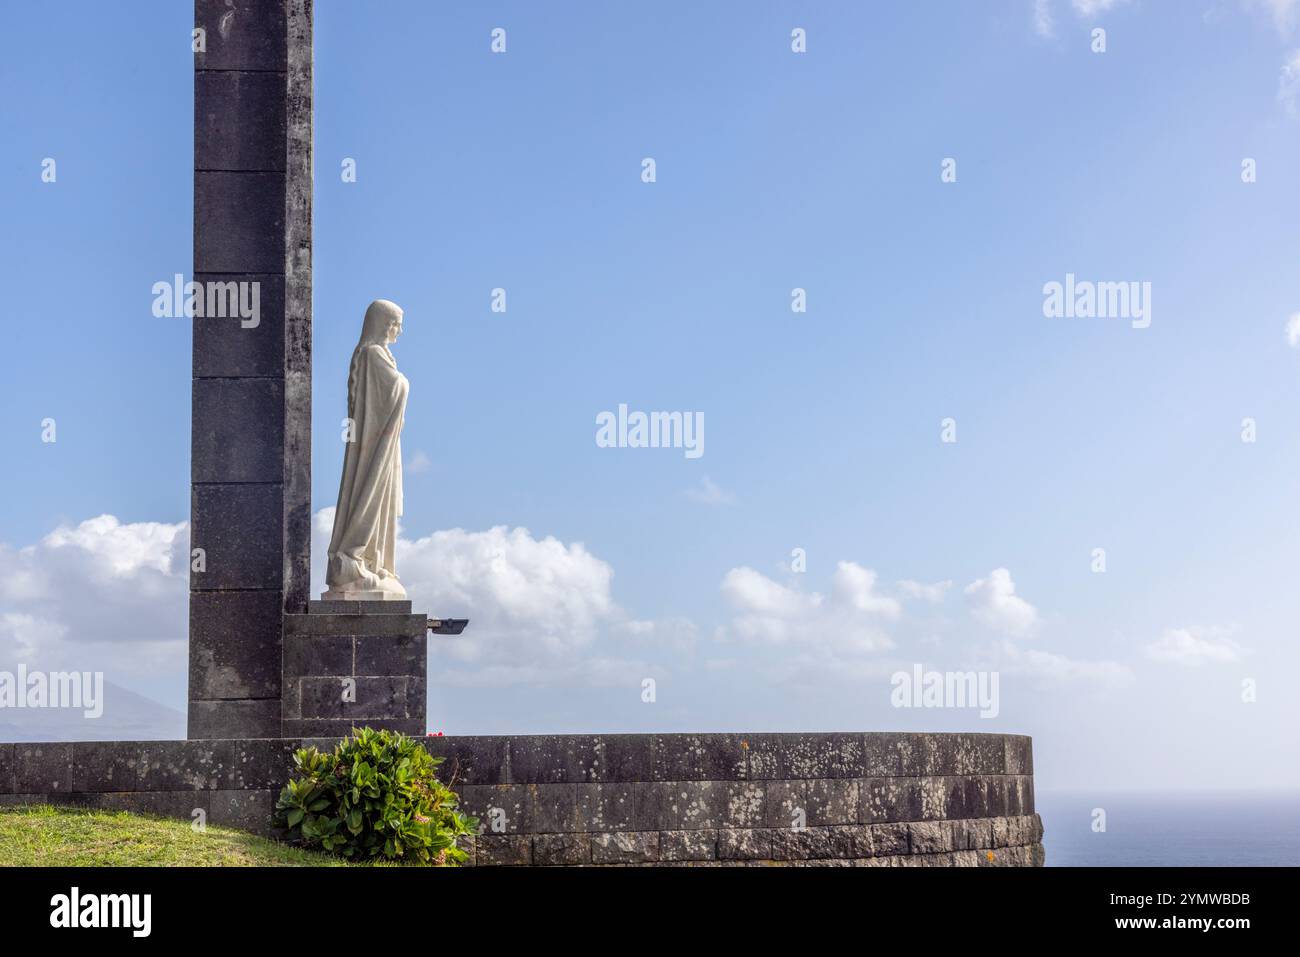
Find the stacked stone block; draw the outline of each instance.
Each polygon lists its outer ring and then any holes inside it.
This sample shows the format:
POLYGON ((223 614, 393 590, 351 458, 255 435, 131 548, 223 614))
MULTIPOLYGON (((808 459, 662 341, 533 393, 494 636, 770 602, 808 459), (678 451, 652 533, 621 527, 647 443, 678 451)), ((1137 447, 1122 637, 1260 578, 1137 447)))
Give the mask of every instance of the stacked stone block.
POLYGON ((311 601, 306 615, 285 615, 283 669, 284 704, 283 733, 285 737, 345 737, 354 725, 390 729, 413 735, 425 734, 427 654, 427 615, 412 615, 410 601, 367 602, 311 601))
POLYGON ((191 541, 202 554, 191 563, 189 734, 190 738, 273 737, 281 734, 281 616, 305 611, 309 578, 310 492, 312 28, 310 0, 195 0, 195 23, 204 47, 194 54, 194 282, 257 283, 260 302, 256 324, 240 316, 194 318, 193 341, 191 541))
POLYGON ((831 865, 886 866, 1041 865, 1041 823, 1034 811, 1030 738, 1006 735, 845 733, 841 734, 755 734, 548 736, 430 740, 429 749, 445 756, 465 807, 485 822, 471 857, 479 865, 831 865))
MULTIPOLYGON (((446 760, 440 770, 484 828, 466 847, 475 865, 599 866, 1036 866, 1043 864, 1042 824, 1034 809, 1031 739, 1014 735, 958 734, 836 733, 786 734, 542 735, 424 738, 427 749, 446 760)), ((278 788, 288 779, 295 741, 192 741, 0 745, 0 804, 47 802, 150 811, 184 817, 203 807, 211 820, 271 835, 270 816, 278 788)), ((333 738, 305 742, 332 749, 333 738)))

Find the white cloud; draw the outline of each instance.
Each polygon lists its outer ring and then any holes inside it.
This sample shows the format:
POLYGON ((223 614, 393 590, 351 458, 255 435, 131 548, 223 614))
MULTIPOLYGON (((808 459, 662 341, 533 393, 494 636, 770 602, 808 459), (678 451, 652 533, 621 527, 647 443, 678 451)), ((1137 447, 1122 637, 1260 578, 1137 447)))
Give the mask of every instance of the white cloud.
POLYGON ((909 598, 913 598, 933 603, 942 602, 954 582, 948 580, 929 584, 911 580, 903 580, 896 583, 900 593, 909 598))
POLYGON ((721 488, 706 475, 702 477, 700 484, 686 491, 687 498, 698 504, 713 506, 728 506, 736 504, 736 498, 734 494, 721 488))
POLYGON ((1026 637, 1032 634, 1038 623, 1038 612, 1033 606, 1015 593, 1015 585, 1007 568, 997 568, 992 571, 987 579, 979 579, 964 588, 973 616, 987 627, 1014 637, 1026 637))
POLYGON ((1144 647, 1143 652, 1150 660, 1196 666, 1205 663, 1226 663, 1238 661, 1246 651, 1227 635, 1231 634, 1228 629, 1190 627, 1167 629, 1160 638, 1144 647))
POLYGON ((1245 0, 1247 6, 1256 9, 1261 9, 1269 16, 1278 35, 1284 39, 1288 38, 1294 31, 1300 11, 1300 0, 1245 0))
POLYGON ((1298 114, 1298 101, 1300 101, 1300 48, 1290 52, 1283 64, 1279 78, 1277 98, 1290 117, 1298 114))
MULTIPOLYGON (((124 689, 128 687, 183 708, 187 662, 189 528, 186 523, 124 523, 111 515, 102 515, 74 525, 60 525, 34 545, 18 548, 0 543, 0 670, 14 670, 21 663, 32 670, 102 672, 107 688, 103 719, 58 732, 60 715, 52 712, 30 722, 21 732, 9 718, 5 727, 27 739, 112 736, 131 697, 124 689)), ((147 727, 151 735, 174 735, 184 724, 164 708, 156 708, 150 721, 165 713, 172 718, 147 727)))
POLYGON ((837 563, 829 595, 803 591, 777 582, 749 567, 733 568, 725 575, 721 585, 722 594, 735 613, 730 625, 721 631, 722 637, 776 644, 802 643, 843 652, 873 652, 892 647, 894 643, 882 629, 882 622, 896 619, 902 611, 899 601, 876 592, 876 573, 848 560, 837 563))
POLYGON ((18 549, 0 543, 0 621, 0 661, 12 657, 51 668, 64 665, 85 670, 87 656, 99 660, 95 646, 114 645, 115 672, 151 660, 160 643, 172 643, 171 653, 183 652, 187 626, 189 536, 187 523, 122 523, 112 515, 102 515, 72 526, 60 525, 37 544, 18 549))
POLYGON ((1128 0, 1072 0, 1072 5, 1077 15, 1087 18, 1106 12, 1115 7, 1124 4, 1128 0))
POLYGON ((1286 325, 1286 335, 1289 346, 1296 348, 1300 348, 1300 311, 1291 315, 1288 319, 1286 325))
POLYGON ((403 466, 404 474, 416 475, 428 472, 432 467, 433 463, 431 458, 423 451, 417 449, 414 453, 403 466))
MULTIPOLYGON (((647 621, 630 618, 614 601, 611 588, 613 568, 579 543, 564 544, 554 537, 536 538, 526 529, 497 526, 483 531, 445 530, 414 540, 398 535, 396 567, 415 609, 433 616, 470 618, 470 624, 463 636, 436 640, 431 646, 431 681, 482 687, 578 681, 588 685, 639 681, 652 666, 628 655, 687 645, 694 626, 682 620, 647 621)), ((317 511, 313 525, 314 593, 323 589, 323 569, 335 509, 317 511)))
POLYGON ((1111 660, 1078 660, 1038 649, 1025 649, 1008 640, 1003 640, 999 646, 1000 667, 1009 674, 1021 674, 1036 678, 1060 681, 1088 681, 1117 687, 1133 680, 1133 674, 1127 666, 1111 660))
POLYGON ((1034 29, 1039 36, 1050 38, 1055 36, 1054 22, 1051 10, 1050 0, 1034 0, 1033 9, 1034 29))

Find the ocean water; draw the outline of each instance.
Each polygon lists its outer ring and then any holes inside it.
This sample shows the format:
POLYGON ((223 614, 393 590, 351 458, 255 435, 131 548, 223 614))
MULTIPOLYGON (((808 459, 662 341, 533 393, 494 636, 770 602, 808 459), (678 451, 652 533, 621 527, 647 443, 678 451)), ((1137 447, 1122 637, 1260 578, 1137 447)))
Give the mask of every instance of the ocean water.
POLYGON ((1035 794, 1036 809, 1043 819, 1046 866, 1300 866, 1300 792, 1267 792, 1051 792, 1035 794), (1094 811, 1097 807, 1105 811, 1105 832, 1093 831, 1094 811))

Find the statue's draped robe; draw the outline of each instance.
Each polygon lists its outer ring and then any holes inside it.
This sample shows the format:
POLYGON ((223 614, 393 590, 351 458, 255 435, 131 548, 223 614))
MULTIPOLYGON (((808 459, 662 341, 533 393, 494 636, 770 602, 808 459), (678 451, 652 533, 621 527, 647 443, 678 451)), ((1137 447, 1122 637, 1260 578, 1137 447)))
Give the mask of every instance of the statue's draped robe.
POLYGON ((409 388, 385 342, 390 316, 369 316, 351 362, 348 393, 348 414, 353 424, 353 440, 347 444, 331 542, 328 549, 327 587, 332 592, 380 590, 405 595, 395 573, 394 552, 398 517, 403 513, 400 437, 409 388))

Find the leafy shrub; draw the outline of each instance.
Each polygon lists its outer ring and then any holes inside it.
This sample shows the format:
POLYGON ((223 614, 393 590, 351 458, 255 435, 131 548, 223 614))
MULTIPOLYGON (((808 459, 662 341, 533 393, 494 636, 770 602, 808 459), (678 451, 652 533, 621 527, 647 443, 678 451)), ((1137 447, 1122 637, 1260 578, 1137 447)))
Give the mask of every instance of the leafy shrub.
POLYGON ((294 753, 295 772, 279 796, 275 815, 277 824, 287 829, 292 840, 357 860, 383 859, 454 866, 466 860, 466 852, 456 845, 456 838, 475 832, 479 821, 458 811, 456 794, 436 779, 434 770, 444 759, 431 757, 419 740, 388 730, 356 729, 327 755, 314 747, 300 749, 294 753))

